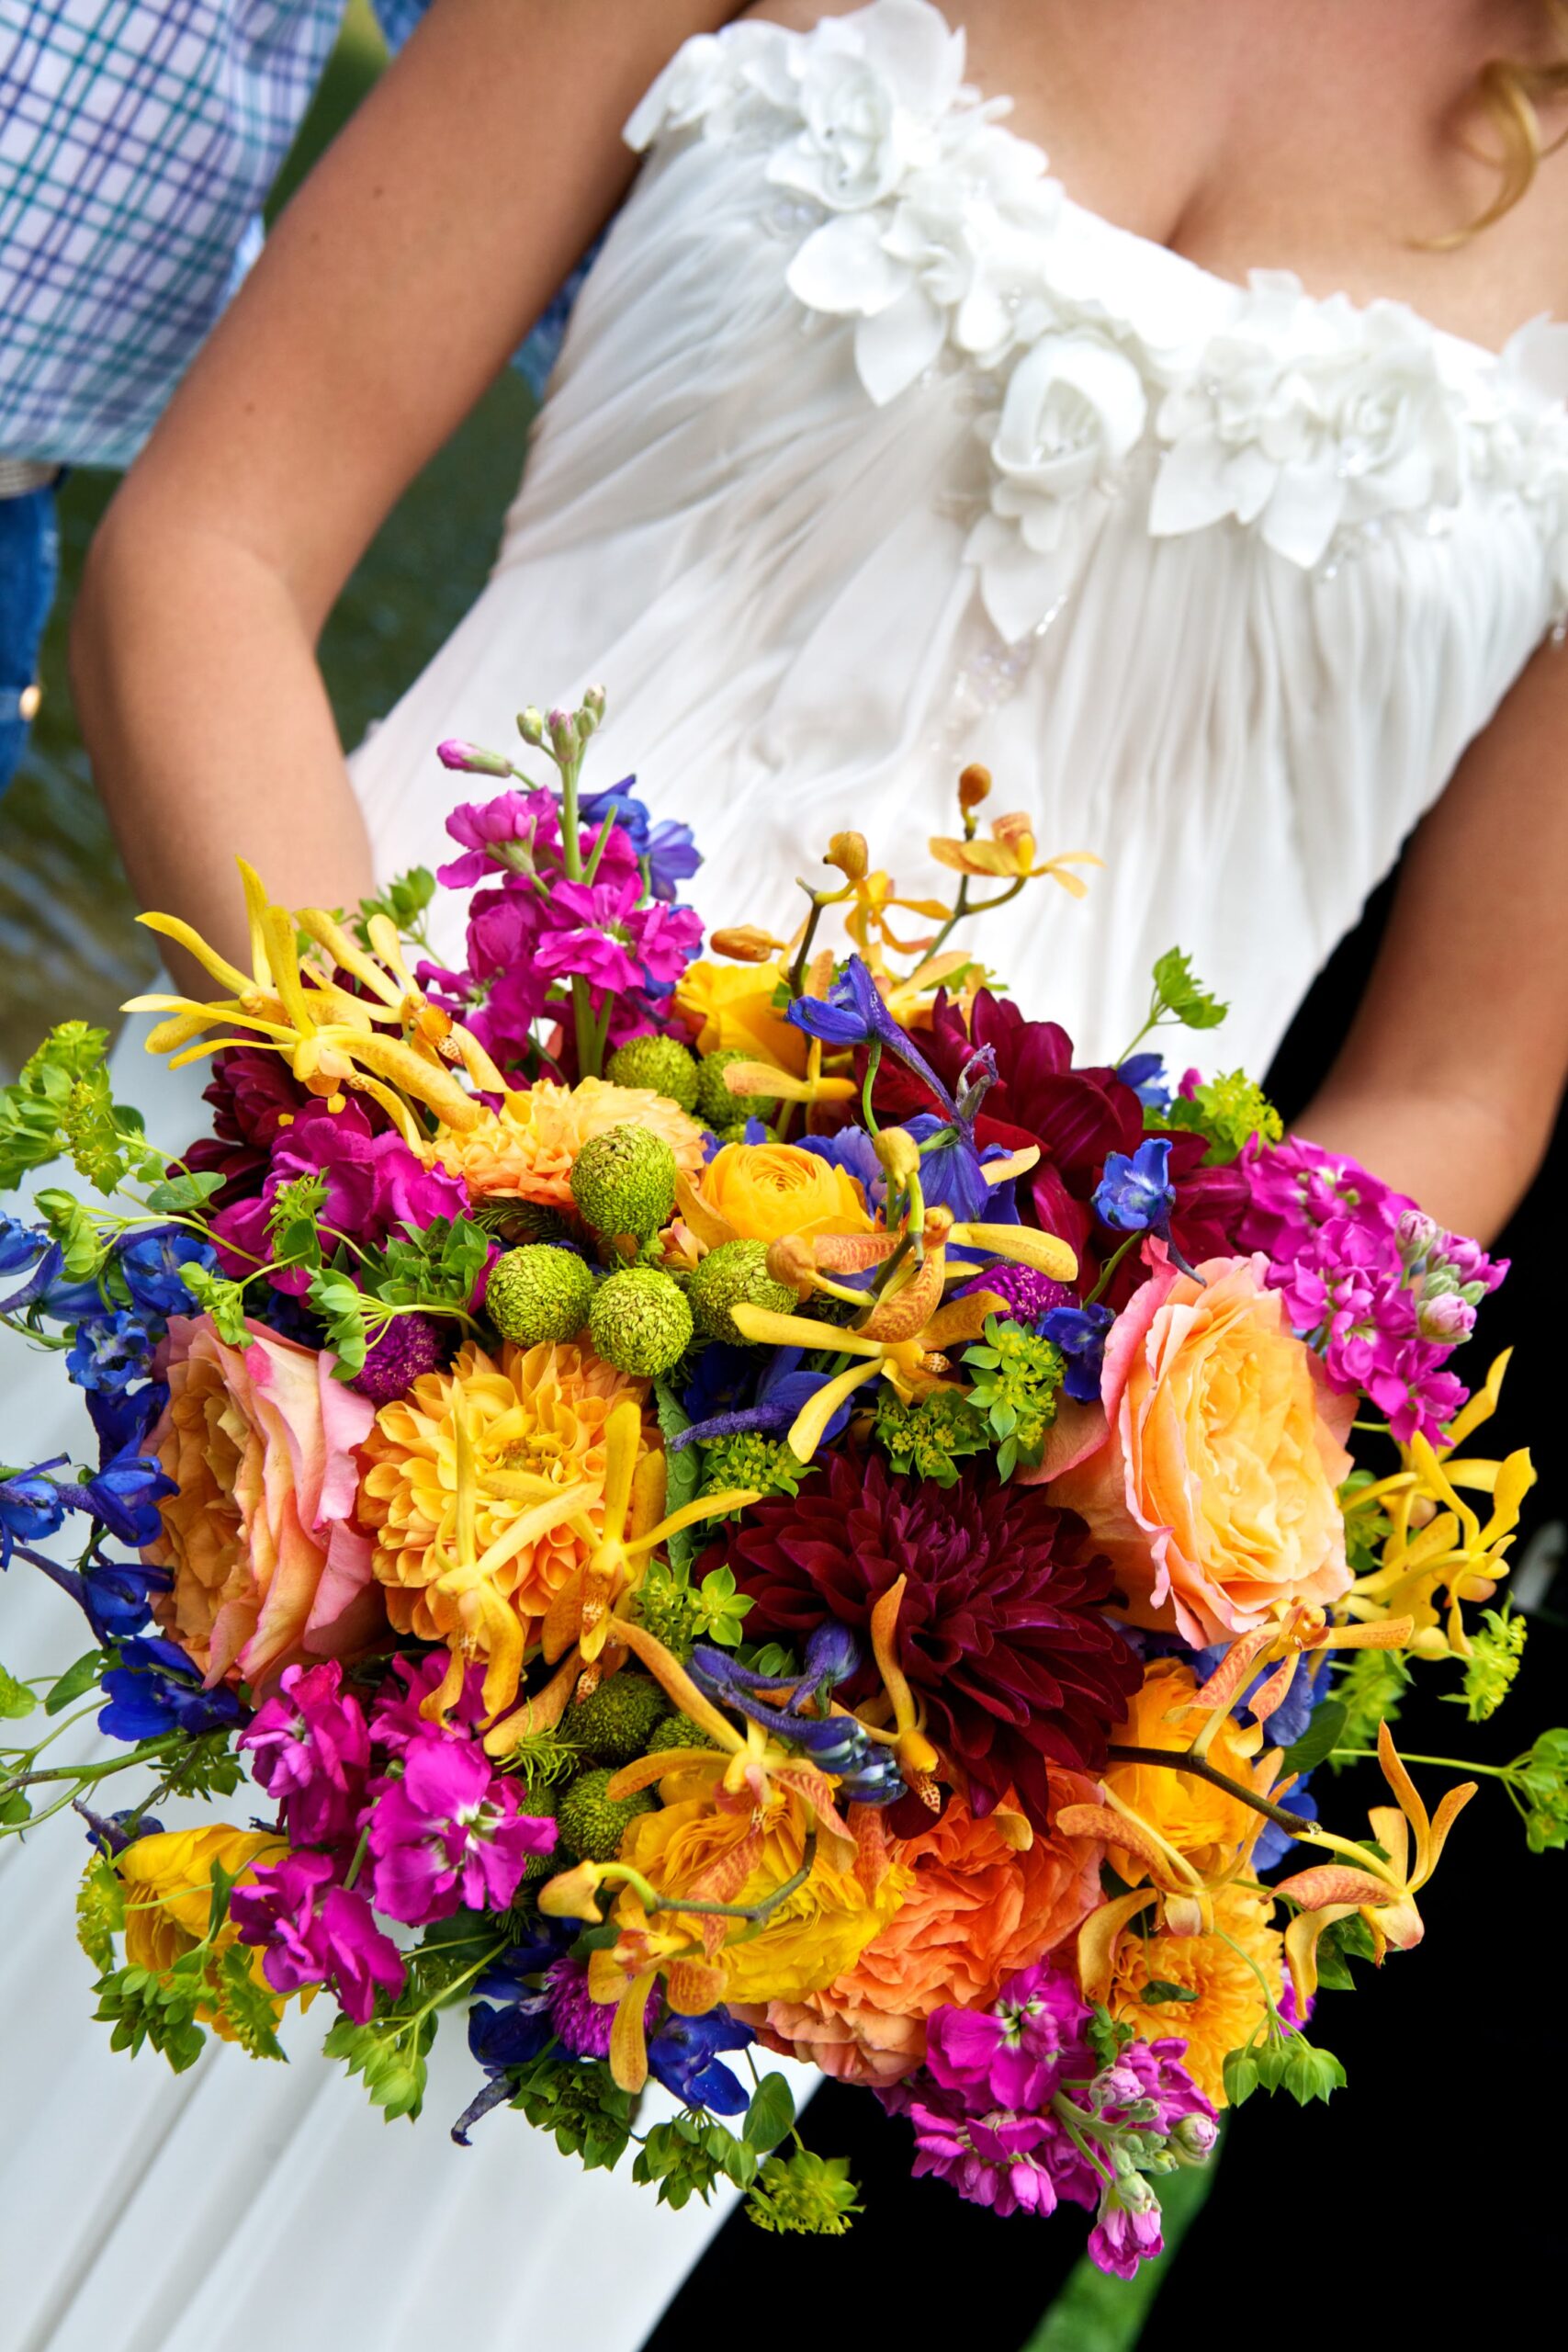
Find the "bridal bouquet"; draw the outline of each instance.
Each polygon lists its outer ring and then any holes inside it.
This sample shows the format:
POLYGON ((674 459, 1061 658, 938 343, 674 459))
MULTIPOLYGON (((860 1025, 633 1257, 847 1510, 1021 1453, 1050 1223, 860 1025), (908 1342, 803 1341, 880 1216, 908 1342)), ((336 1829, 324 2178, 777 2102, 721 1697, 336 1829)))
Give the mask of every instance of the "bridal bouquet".
MULTIPOLYGON (((213 1001, 158 995, 152 1052, 212 1059, 212 1132, 170 1160, 111 1094, 99 1035, 65 1023, 0 1100, 0 1182, 69 1159, 87 1186, 33 1189, 29 1222, 0 1217, 5 1322, 62 1355, 96 1430, 99 1460, 0 1469, 0 1563, 28 1562, 80 1601, 94 1646, 60 1676, 0 1675, 0 1714, 44 1736, 0 1749, 0 1826, 12 1832, 73 1804, 91 1838, 79 1922, 115 2044, 190 2064, 209 2031, 274 2058, 285 2005, 329 1996, 326 2042, 390 2117, 418 2113, 437 2019, 463 2009, 479 2086, 455 2134, 507 2103, 592 2166, 623 2157, 674 2207, 730 2180, 766 2230, 839 2233, 858 2208, 846 2165, 804 2147, 777 2052, 864 2086, 912 2129, 915 2168, 1002 2212, 1089 2209, 1093 2259, 1125 2277, 1160 2246, 1159 2178, 1210 2154, 1221 2109, 1262 2090, 1325 2098, 1344 2076, 1317 2037, 1319 1992, 1421 1940, 1420 1894, 1473 1780, 1427 1806, 1388 1731, 1414 1660, 1450 1668, 1472 1720, 1490 1715, 1517 1672, 1524 1624, 1492 1601, 1532 1469, 1470 1451, 1504 1368, 1470 1398, 1446 1362, 1504 1269, 1354 1166, 1292 1137, 1247 1076, 1168 1072, 1149 1036, 1224 1015, 1174 950, 1154 972, 1147 1027, 1113 1067, 1078 1067, 1065 1033, 1012 1004, 966 944, 969 920, 1044 878, 1081 895, 1083 858, 1041 859, 1024 817, 981 823, 986 772, 960 779, 951 900, 902 898, 854 832, 834 838, 795 937, 701 928, 677 893, 699 862, 688 830, 580 778, 604 697, 519 722, 540 783, 502 755, 448 742, 441 759, 495 786, 448 820, 457 854, 350 916, 278 907, 243 867, 251 967, 232 966, 180 922, 145 919, 212 977, 213 1001), (1326 1776, 1366 1757, 1387 1785, 1365 1832, 1319 1822, 1326 1776), (468 898, 461 967, 434 959, 431 910, 468 898), (65 1764, 49 1754, 82 1700, 107 1743, 65 1764), (158 1811, 190 1796, 229 1799, 233 1820, 165 1828, 158 1811), (132 1766, 143 1792, 117 1809, 107 1792, 132 1766)), ((1537 1849, 1568 1838, 1568 1733, 1497 1769, 1537 1849)))

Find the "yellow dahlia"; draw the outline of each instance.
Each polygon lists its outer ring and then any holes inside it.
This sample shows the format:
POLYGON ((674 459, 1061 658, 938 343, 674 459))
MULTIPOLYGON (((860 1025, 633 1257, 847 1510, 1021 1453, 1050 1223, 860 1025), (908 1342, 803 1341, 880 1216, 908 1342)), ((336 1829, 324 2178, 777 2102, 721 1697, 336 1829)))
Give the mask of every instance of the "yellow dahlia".
POLYGON ((500 1112, 485 1111, 472 1129, 460 1133, 444 1126, 425 1151, 427 1157, 464 1180, 473 1199, 502 1195, 570 1209, 570 1170, 586 1142, 610 1127, 627 1123, 656 1133, 670 1145, 681 1171, 694 1180, 704 1167, 703 1129, 672 1102, 649 1089, 625 1088, 592 1077, 570 1088, 543 1080, 522 1093, 507 1093, 500 1112))
POLYGON ((1223 1890, 1214 1901, 1214 1933, 1182 1938, 1163 1932, 1145 1939, 1134 1926, 1122 1936, 1114 1966, 1108 2005, 1113 2017, 1130 2023, 1144 2040, 1175 2035, 1186 2039, 1185 2065, 1198 2086, 1217 2106, 1225 2104, 1222 2069, 1227 2053, 1245 2045, 1267 2014, 1259 1972, 1276 2003, 1281 1996, 1283 1938, 1269 1923, 1274 1899, 1267 1893, 1235 1884, 1223 1890), (1146 2004, 1140 1996, 1150 1983, 1177 1984, 1196 1992, 1197 2001, 1146 2004))
POLYGON ((474 1608, 463 1606, 476 1579, 452 1570, 457 1528, 457 1421, 461 1414, 471 1451, 475 1496, 474 1554, 484 1566, 483 1583, 522 1621, 524 1639, 588 1555, 603 1529, 606 1422, 613 1407, 625 1396, 643 1402, 648 1384, 620 1375, 584 1347, 544 1342, 525 1351, 505 1344, 498 1362, 472 1341, 462 1348, 449 1370, 419 1377, 407 1396, 382 1408, 363 1451, 367 1464, 360 1488, 359 1519, 374 1536, 374 1574, 387 1589, 388 1613, 397 1630, 438 1642, 457 1635, 476 1651, 474 1608))

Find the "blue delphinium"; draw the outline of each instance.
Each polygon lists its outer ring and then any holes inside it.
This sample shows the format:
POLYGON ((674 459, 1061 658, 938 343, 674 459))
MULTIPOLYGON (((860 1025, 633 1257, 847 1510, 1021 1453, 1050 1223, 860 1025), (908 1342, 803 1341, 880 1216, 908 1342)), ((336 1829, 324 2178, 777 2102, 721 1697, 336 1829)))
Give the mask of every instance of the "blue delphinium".
POLYGON ((1094 1209, 1104 1223, 1124 1233, 1149 1232, 1165 1237, 1177 1199, 1168 1173, 1171 1147, 1168 1137, 1149 1137, 1131 1156, 1111 1152, 1106 1159, 1102 1178, 1093 1195, 1094 1209))
POLYGON ((1082 1306, 1066 1306, 1050 1309, 1039 1321, 1038 1332, 1054 1345, 1066 1360, 1065 1394, 1079 1402, 1098 1402, 1100 1393, 1103 1358, 1106 1340, 1115 1318, 1111 1308, 1099 1304, 1082 1306))
POLYGON ((104 1674, 101 1684, 107 1702, 97 1718, 99 1728, 112 1736, 134 1744, 175 1731, 194 1735, 234 1726, 244 1719, 237 1694, 222 1686, 208 1691, 186 1654, 172 1643, 156 1637, 130 1637, 118 1644, 120 1663, 104 1674))
POLYGON ((137 1309, 113 1308, 79 1321, 66 1364, 70 1379, 79 1387, 118 1393, 150 1375, 153 1355, 162 1334, 162 1319, 137 1309))

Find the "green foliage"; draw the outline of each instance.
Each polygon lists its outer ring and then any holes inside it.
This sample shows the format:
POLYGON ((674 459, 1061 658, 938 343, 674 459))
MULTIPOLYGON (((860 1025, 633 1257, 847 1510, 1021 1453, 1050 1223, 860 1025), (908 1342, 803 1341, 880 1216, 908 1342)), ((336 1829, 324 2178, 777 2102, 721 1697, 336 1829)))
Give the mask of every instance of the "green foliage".
POLYGON ((807 2149, 797 2149, 788 2158, 772 2157, 762 2166, 746 2206, 751 2221, 769 2233, 837 2237, 847 2233, 854 2216, 863 2211, 846 2158, 825 2158, 807 2149))
POLYGON ((733 1571, 724 1564, 706 1574, 697 1594, 697 1638, 724 1647, 737 1647, 741 1640, 743 1620, 753 1605, 750 1597, 738 1593, 733 1571))
POLYGON ((1005 1482, 1017 1465, 1035 1466, 1043 1457, 1046 1435, 1055 1419, 1066 1364, 1059 1351, 1049 1341, 1019 1324, 988 1316, 984 1328, 984 1343, 965 1350, 963 1363, 974 1374, 968 1400, 997 1445, 997 1470, 1005 1482))
POLYGON ((679 1572, 663 1561, 654 1559, 646 1571, 637 1591, 637 1614, 639 1623, 682 1663, 689 1658, 698 1635, 703 1614, 698 1594, 691 1588, 688 1572, 683 1566, 679 1572))
POLYGON ((1528 1632, 1526 1620, 1506 1608, 1483 1611, 1481 1623, 1471 1634, 1472 1654, 1465 1663, 1462 1692, 1444 1694, 1447 1702, 1465 1705, 1470 1723, 1487 1722, 1502 1704, 1518 1672, 1528 1632))
POLYGON ((1134 2038, 1134 2030, 1126 2022, 1112 2018, 1104 2003, 1096 2003, 1085 2030, 1085 2037, 1100 2070, 1113 2065, 1122 2050, 1134 2038))
MULTIPOLYGON (((665 1442, 667 1477, 665 1511, 671 1516, 696 1497, 702 1476, 701 1455, 694 1443, 676 1450, 672 1442, 692 1425, 674 1390, 662 1382, 655 1387, 654 1401, 660 1430, 665 1442)), ((681 1531, 668 1540, 665 1550, 671 1569, 680 1587, 685 1584, 685 1573, 706 1534, 701 1525, 681 1531)))
MULTIPOLYGON (((760 1495, 781 1494, 793 1498, 815 1465, 801 1462, 787 1444, 757 1432, 742 1432, 701 1443, 702 1473, 699 1493, 711 1495, 728 1490, 750 1488, 760 1495)), ((724 1517, 739 1521, 743 1507, 737 1507, 724 1517)), ((709 1521, 710 1527, 720 1522, 709 1521)))
POLYGON ((743 2128, 745 2143, 760 2154, 766 2154, 778 2146, 795 2128, 795 2111, 794 2095, 784 2075, 772 2071, 758 2084, 749 2106, 743 2128))
POLYGON ((1219 1026, 1228 1015, 1229 1006, 1205 989, 1193 974, 1190 956, 1175 946, 1158 958, 1154 967, 1149 1027, 1170 1021, 1197 1032, 1219 1026))
POLYGON ((431 2009, 412 2017, 378 2016, 359 2026, 342 2014, 333 2024, 322 2045, 325 2056, 343 2060, 351 2073, 361 2076, 371 2102, 382 2109, 389 2121, 406 2116, 412 2121, 420 2115, 428 2075, 427 2062, 437 2027, 436 2012, 431 2009))
POLYGON ((316 1270, 324 1261, 319 1220, 329 1193, 324 1177, 310 1172, 294 1179, 278 1189, 268 1214, 267 1225, 274 1260, 277 1264, 316 1270))
POLYGON ((1524 1815, 1529 1849, 1537 1853, 1568 1845, 1568 1728, 1557 1727, 1542 1732, 1527 1753, 1516 1761, 1512 1773, 1512 1787, 1524 1815))
POLYGON ((0 1664, 0 1720, 23 1720, 33 1713, 39 1702, 36 1693, 23 1681, 10 1673, 4 1666, 0 1664))
POLYGON ((798 1678, 802 1671, 800 1660, 793 1647, 776 1641, 743 1644, 737 1647, 737 1661, 750 1671, 761 1677, 798 1678))
POLYGON ((123 1932, 125 1922, 124 1885, 106 1854, 95 1851, 80 1881, 76 1901, 76 1929, 78 1941, 85 1954, 103 1976, 113 1973, 116 1964, 115 1938, 123 1932))
POLYGON ((1331 1697, 1318 1703, 1307 1729, 1285 1752, 1282 1759, 1282 1773, 1303 1777, 1332 1752, 1340 1740, 1348 1712, 1344 1701, 1331 1697))
POLYGON ((1171 2003, 1192 2004, 1199 2000, 1200 1995, 1196 1989, 1165 1980, 1154 1979, 1145 1984, 1138 1996, 1143 2006, 1158 2006, 1171 2003))
POLYGON ((334 1376, 342 1380, 351 1379, 363 1369, 368 1348, 367 1321, 367 1301, 349 1275, 323 1270, 313 1274, 307 1294, 308 1305, 325 1327, 328 1342, 335 1355, 334 1376))
POLYGON ((938 1389, 908 1406, 885 1384, 880 1385, 873 1434, 888 1454, 894 1472, 950 1487, 959 1480, 961 1458, 988 1450, 992 1439, 986 1420, 968 1397, 953 1389, 938 1389))
POLYGON ((546 2057, 519 2073, 513 2103, 535 2127, 551 2132, 560 2154, 579 2156, 585 2169, 615 2168, 628 2143, 636 2111, 635 2098, 616 2086, 605 2063, 567 2064, 546 2057))
POLYGON ((373 1252, 361 1274, 367 1292, 388 1305, 437 1313, 453 1307, 465 1310, 489 1254, 490 1237, 477 1222, 462 1217, 434 1219, 428 1227, 390 1237, 378 1256, 373 1252))
POLYGON ((211 1900, 206 1937, 177 1956, 164 1971, 153 1971, 133 1963, 114 1969, 111 1936, 123 1922, 99 1882, 87 1893, 92 1872, 84 1883, 85 1907, 78 1907, 79 1933, 96 1959, 107 1948, 109 1962, 94 1987, 99 2000, 94 2017, 111 2025, 111 2047, 136 2054, 146 2045, 163 2053, 175 2073, 186 2070, 200 2054, 205 2040, 203 2026, 220 2021, 252 2057, 281 2060, 284 2055, 276 2035, 276 1999, 255 1973, 253 1952, 226 1933, 229 1899, 234 1879, 215 1863, 211 1874, 211 1900))
POLYGON ((1319 1938, 1316 1952, 1319 1984, 1325 1990, 1352 1990, 1355 1981, 1349 1963, 1353 1958, 1375 1963, 1375 1949, 1370 1929, 1357 1912, 1331 1924, 1319 1938))
POLYGON ((140 1113, 114 1102, 104 1057, 108 1033, 75 1020, 58 1024, 26 1062, 17 1080, 0 1090, 0 1192, 14 1190, 27 1174, 64 1156, 102 1193, 112 1192, 147 1151, 140 1113))
POLYGON ((220 1340, 231 1346, 243 1346, 247 1339, 245 1295, 242 1284, 194 1261, 180 1268, 181 1278, 192 1299, 196 1310, 209 1315, 220 1340))
POLYGON ((423 918, 434 898, 436 886, 434 872, 423 866, 415 866, 392 879, 379 894, 361 899, 353 930, 362 947, 370 948, 369 923, 378 914, 388 918, 400 934, 425 944, 423 918))
POLYGON ((750 2186, 758 2169, 758 2154, 723 2124, 704 2112, 686 2110, 671 2121, 651 2127, 634 2163, 633 2177, 639 2185, 658 2185, 659 2201, 679 2211, 694 2194, 706 2203, 719 2178, 727 2177, 743 2190, 750 2186))
MULTIPOLYGON (((62 1269, 67 1280, 79 1283, 115 1278, 110 1235, 88 1208, 72 1194, 59 1188, 42 1188, 35 1194, 33 1205, 51 1238, 62 1250, 62 1269)), ((121 1304, 130 1295, 121 1289, 121 1304)))
POLYGON ((225 1181, 220 1172, 165 1171, 162 1158, 154 1153, 137 1171, 141 1180, 152 1185, 144 1199, 144 1206, 160 1217, 199 1215, 225 1181))
POLYGON ((243 1760, 231 1748, 227 1732, 217 1731, 194 1736, 184 1748, 160 1758, 164 1787, 170 1795, 207 1798, 231 1795, 245 1781, 243 1760))
POLYGON ((1223 2076, 1226 2098, 1231 2107, 1239 2107, 1260 2087, 1271 2095, 1281 2089, 1302 2106, 1318 2098, 1326 2103, 1335 2089, 1345 2086, 1346 2075, 1340 2062, 1330 2052, 1314 2047, 1299 2030, 1278 2030, 1271 2025, 1242 2049, 1230 2052, 1224 2061, 1223 2076))
POLYGON ((1375 1747, 1378 1724, 1396 1721, 1404 1693, 1411 1680, 1409 1664, 1399 1651, 1369 1649, 1353 1652, 1341 1668, 1334 1687, 1334 1697, 1347 1709, 1337 1744, 1348 1748, 1375 1747))
POLYGON ((1255 1135, 1270 1144, 1280 1140, 1284 1125, 1278 1111, 1247 1073, 1239 1069, 1198 1084, 1192 1098, 1178 1097, 1150 1123, 1159 1129, 1198 1133, 1210 1143, 1204 1165, 1213 1166, 1232 1163, 1255 1135))
POLYGON ((102 1673, 110 1661, 102 1650, 96 1649, 81 1657, 59 1677, 47 1694, 43 1702, 46 1714, 52 1716, 61 1713, 74 1701, 96 1684, 102 1673))

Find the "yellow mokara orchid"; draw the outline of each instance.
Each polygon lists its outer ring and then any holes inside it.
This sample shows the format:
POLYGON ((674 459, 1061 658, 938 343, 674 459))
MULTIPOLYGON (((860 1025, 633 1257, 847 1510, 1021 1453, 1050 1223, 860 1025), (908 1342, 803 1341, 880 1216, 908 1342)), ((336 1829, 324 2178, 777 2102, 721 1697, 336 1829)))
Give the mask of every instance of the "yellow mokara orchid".
POLYGON ((962 875, 1021 882, 1033 877, 1050 876, 1077 899, 1086 898, 1089 885, 1072 868, 1081 865, 1100 867, 1104 862, 1092 853, 1065 853, 1036 864, 1037 844, 1032 819, 1022 812, 1013 812, 993 820, 989 840, 935 837, 928 844, 931 854, 940 864, 962 875))
POLYGON ((1408 1617, 1414 1629, 1409 1645, 1421 1657, 1470 1656, 1461 1604, 1489 1600, 1504 1574, 1524 1498, 1536 1480, 1529 1449, 1518 1449, 1501 1460, 1459 1456, 1457 1449, 1495 1409, 1512 1351, 1496 1358, 1483 1386, 1450 1425, 1437 1447, 1419 1433, 1400 1449, 1401 1469, 1346 1497, 1346 1516, 1352 1528, 1358 1513, 1382 1510, 1392 1522, 1378 1568, 1358 1579, 1341 1605, 1351 1618, 1371 1623, 1408 1617), (1490 1496, 1493 1506, 1484 1522, 1464 1498, 1465 1490, 1490 1496), (1440 1589, 1447 1594, 1446 1623, 1436 1600, 1440 1589))
POLYGON ((1454 1820, 1477 1791, 1473 1781, 1447 1791, 1434 1817, 1429 1817, 1384 1724, 1378 1725, 1378 1760, 1398 1805, 1371 1807, 1368 1817, 1375 1838, 1388 1857, 1386 1863, 1365 1848, 1316 1830, 1305 1842, 1335 1848, 1343 1860, 1317 1866, 1280 1883, 1273 1891, 1298 1905, 1298 1915, 1286 1932, 1285 1944, 1299 2006, 1303 2009, 1317 1989, 1316 1947, 1322 1933, 1335 1922, 1359 1913, 1372 1937, 1375 1959, 1381 1962, 1388 1946, 1407 1951, 1421 1940, 1425 1928, 1414 1897, 1432 1876, 1454 1820))
POLYGON ((744 1098, 771 1098, 808 1106, 850 1101, 860 1091, 852 1078, 822 1074, 823 1046, 820 1040, 810 1041, 805 1075, 801 1078, 761 1060, 739 1061, 723 1067, 719 1081, 737 1100, 738 1114, 745 1109, 744 1098))
POLYGON ((419 1103, 451 1126, 464 1131, 478 1123, 481 1108, 457 1081, 453 1068, 461 1066, 479 1089, 502 1091, 504 1081, 478 1040, 424 997, 409 973, 395 926, 379 915, 369 925, 376 953, 367 953, 333 917, 318 909, 291 912, 271 902, 254 867, 238 860, 245 896, 252 967, 247 975, 219 954, 191 926, 174 917, 151 912, 139 918, 146 927, 181 945, 228 993, 206 1003, 180 995, 149 994, 131 999, 121 1010, 165 1014, 147 1038, 148 1052, 169 1055, 174 1069, 233 1045, 277 1051, 299 1081, 313 1093, 334 1101, 346 1090, 367 1092, 385 1109, 407 1141, 417 1142, 423 1134, 409 1105, 419 1103), (302 960, 297 941, 300 930, 321 952, 324 961, 302 960), (356 996, 336 983, 337 967, 357 978, 368 994, 356 996))

